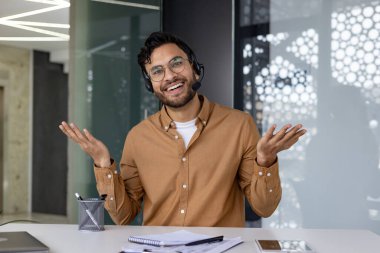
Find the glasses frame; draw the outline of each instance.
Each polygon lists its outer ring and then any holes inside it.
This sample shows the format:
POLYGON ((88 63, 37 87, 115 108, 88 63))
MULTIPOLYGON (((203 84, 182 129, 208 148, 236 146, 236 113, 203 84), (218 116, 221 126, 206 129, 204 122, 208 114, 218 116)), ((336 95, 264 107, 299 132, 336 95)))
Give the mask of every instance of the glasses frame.
POLYGON ((179 71, 172 70, 174 69, 173 64, 175 64, 174 60, 175 61, 177 59, 182 59, 184 63, 185 61, 186 61, 190 63, 191 66, 191 61, 188 59, 181 56, 174 56, 165 66, 163 65, 159 65, 155 66, 147 72, 147 75, 151 81, 158 82, 162 81, 164 79, 166 72, 167 68, 168 69, 173 73, 178 74, 182 72, 185 68, 186 67, 185 64, 183 64, 182 69, 179 71), (163 74, 161 78, 157 79, 152 78, 151 72, 152 70, 153 69, 158 67, 162 67, 163 71, 163 74))

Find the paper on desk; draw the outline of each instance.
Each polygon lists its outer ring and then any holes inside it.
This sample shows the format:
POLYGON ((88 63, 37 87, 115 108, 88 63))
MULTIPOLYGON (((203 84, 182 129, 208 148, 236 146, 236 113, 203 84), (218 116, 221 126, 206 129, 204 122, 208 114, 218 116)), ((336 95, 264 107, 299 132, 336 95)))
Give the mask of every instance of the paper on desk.
POLYGON ((164 253, 174 253, 172 252, 179 253, 220 253, 225 251, 243 242, 242 237, 234 237, 236 238, 226 239, 222 241, 191 246, 183 246, 159 247, 137 244, 129 243, 122 248, 122 252, 131 253, 143 252, 164 253))
POLYGON ((155 246, 170 246, 181 245, 195 241, 210 238, 210 236, 202 234, 195 233, 185 230, 180 230, 178 231, 166 233, 156 234, 141 235, 131 236, 128 239, 128 240, 135 243, 140 243, 144 244, 153 245, 158 244, 155 246))

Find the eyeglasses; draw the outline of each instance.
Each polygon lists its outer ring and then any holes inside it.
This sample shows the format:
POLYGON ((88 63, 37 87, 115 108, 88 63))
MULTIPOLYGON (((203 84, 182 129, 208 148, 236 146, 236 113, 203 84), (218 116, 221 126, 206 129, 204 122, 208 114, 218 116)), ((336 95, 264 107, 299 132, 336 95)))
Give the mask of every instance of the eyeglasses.
MULTIPOLYGON (((183 71, 185 67, 185 62, 189 60, 183 58, 179 56, 175 56, 172 60, 171 59, 167 65, 171 72, 172 71, 173 73, 177 73, 177 74, 183 71)), ((153 68, 149 70, 149 76, 152 81, 161 81, 163 80, 165 75, 165 69, 167 68, 161 65, 157 65, 159 66, 154 66, 153 68)))

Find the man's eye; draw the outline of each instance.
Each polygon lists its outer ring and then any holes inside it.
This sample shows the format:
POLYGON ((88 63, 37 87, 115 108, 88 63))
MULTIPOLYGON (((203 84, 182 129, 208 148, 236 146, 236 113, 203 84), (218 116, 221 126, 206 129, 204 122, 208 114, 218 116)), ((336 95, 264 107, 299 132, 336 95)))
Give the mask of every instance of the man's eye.
POLYGON ((175 68, 178 67, 182 66, 183 64, 183 63, 182 59, 178 59, 180 60, 177 60, 173 62, 172 62, 171 66, 175 68))
POLYGON ((151 75, 156 76, 161 75, 163 73, 163 69, 154 69, 156 70, 151 70, 151 75))

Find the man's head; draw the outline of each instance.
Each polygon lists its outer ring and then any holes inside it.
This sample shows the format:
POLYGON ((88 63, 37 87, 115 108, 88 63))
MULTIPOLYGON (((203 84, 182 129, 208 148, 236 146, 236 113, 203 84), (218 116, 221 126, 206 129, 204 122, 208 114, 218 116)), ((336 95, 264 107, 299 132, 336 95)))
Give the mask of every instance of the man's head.
POLYGON ((193 86, 197 81, 203 70, 203 66, 197 62, 195 55, 189 46, 177 37, 167 33, 155 32, 148 37, 138 56, 138 61, 145 79, 147 89, 152 92, 160 99, 163 104, 177 108, 186 104, 194 97, 195 93, 193 86))

